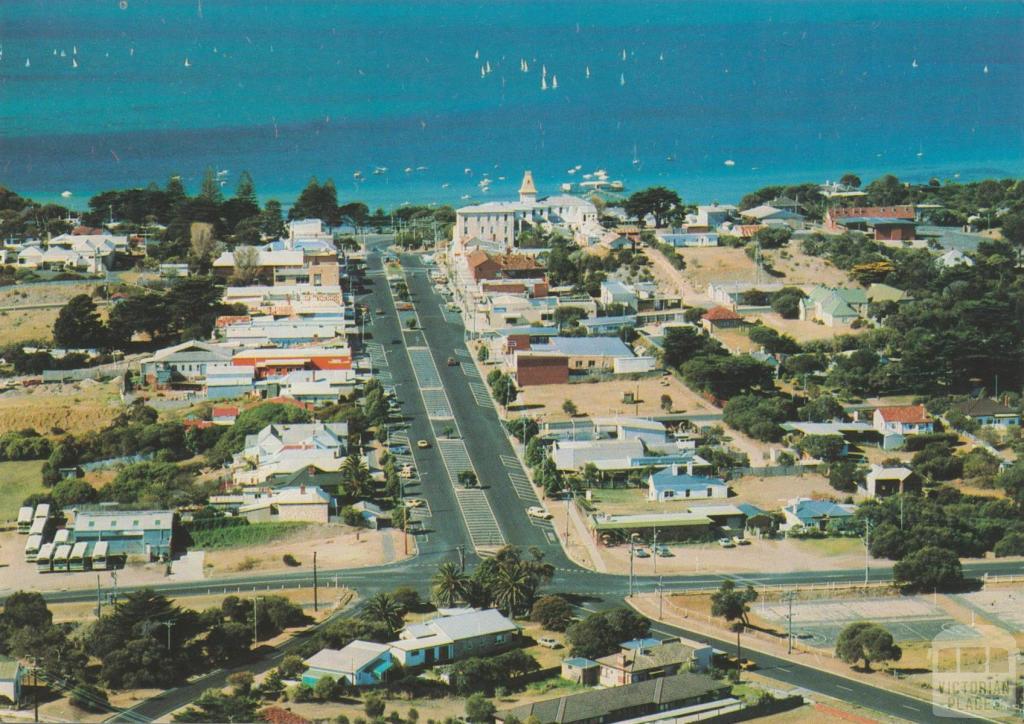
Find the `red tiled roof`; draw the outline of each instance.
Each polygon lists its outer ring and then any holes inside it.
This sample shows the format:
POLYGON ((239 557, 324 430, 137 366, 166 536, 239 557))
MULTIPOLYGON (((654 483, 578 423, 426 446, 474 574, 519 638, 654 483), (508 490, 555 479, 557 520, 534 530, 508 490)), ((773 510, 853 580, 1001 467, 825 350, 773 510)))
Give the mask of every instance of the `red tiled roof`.
POLYGON ((490 256, 485 252, 479 249, 476 249, 466 256, 468 265, 472 269, 477 267, 490 259, 490 256))
POLYGON ((882 407, 876 408, 886 422, 915 423, 919 423, 930 422, 932 419, 923 405, 910 405, 908 406, 896 406, 882 407))
POLYGON ((221 315, 215 319, 215 325, 217 328, 221 328, 241 323, 249 322, 251 319, 251 315, 221 315))
POLYGON ((295 713, 283 708, 275 706, 264 708, 260 713, 266 721, 275 724, 309 724, 309 720, 295 713))
POLYGON ((524 270, 541 269, 543 268, 534 257, 521 254, 505 254, 494 257, 494 260, 504 269, 524 270))
POLYGON ((722 321, 741 320, 742 316, 731 310, 722 306, 716 306, 707 311, 701 318, 704 320, 713 321, 722 321))
POLYGON ((212 408, 212 417, 237 417, 240 409, 236 406, 216 406, 212 408))

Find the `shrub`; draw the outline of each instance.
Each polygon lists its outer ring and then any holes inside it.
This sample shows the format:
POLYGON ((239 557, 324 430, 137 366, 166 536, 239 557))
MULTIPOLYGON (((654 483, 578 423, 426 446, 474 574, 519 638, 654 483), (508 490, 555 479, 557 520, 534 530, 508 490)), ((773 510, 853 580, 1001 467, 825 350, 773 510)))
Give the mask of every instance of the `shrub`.
POLYGON ((290 567, 297 567, 302 565, 292 554, 288 553, 283 555, 283 563, 290 567))

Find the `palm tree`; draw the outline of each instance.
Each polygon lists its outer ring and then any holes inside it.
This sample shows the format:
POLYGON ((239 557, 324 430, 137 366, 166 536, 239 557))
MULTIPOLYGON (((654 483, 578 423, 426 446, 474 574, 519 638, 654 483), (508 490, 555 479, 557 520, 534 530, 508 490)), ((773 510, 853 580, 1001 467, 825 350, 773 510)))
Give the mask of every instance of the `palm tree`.
POLYGON ((440 565, 433 578, 433 598, 438 605, 444 607, 451 607, 464 597, 469 585, 469 579, 461 569, 452 561, 446 561, 440 565))
POLYGON ((367 620, 384 622, 393 632, 398 630, 403 626, 405 611, 403 607, 390 593, 381 592, 376 594, 367 600, 362 611, 361 617, 367 620))
POLYGON ((348 455, 342 465, 341 470, 345 483, 345 490, 351 498, 356 499, 372 494, 372 480, 366 463, 356 452, 348 455))
POLYGON ((536 591, 536 585, 528 566, 521 563, 516 565, 502 567, 498 570, 491 587, 491 593, 498 608, 510 616, 525 610, 528 606, 536 591))

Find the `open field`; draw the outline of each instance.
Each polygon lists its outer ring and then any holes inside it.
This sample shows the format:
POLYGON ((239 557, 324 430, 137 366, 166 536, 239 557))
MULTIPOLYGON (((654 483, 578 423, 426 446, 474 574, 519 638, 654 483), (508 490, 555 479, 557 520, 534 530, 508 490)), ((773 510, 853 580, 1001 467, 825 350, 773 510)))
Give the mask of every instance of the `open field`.
POLYGON ((44 461, 13 461, 0 463, 0 523, 17 520, 17 514, 23 500, 30 495, 44 490, 41 481, 41 469, 44 461))
POLYGON ((36 340, 43 341, 52 339, 52 329, 59 312, 59 307, 43 308, 29 308, 35 305, 45 305, 62 304, 72 297, 81 294, 90 294, 96 288, 96 283, 66 284, 47 284, 27 284, 1 288, 0 293, 0 323, 5 331, 4 339, 5 343, 32 341, 36 340))
POLYGON ((51 339, 53 327, 59 313, 59 308, 41 308, 43 309, 0 310, 0 323, 5 329, 4 338, 6 343, 39 341, 44 342, 51 339))
POLYGON ((568 399, 574 402, 580 414, 594 416, 629 415, 649 416, 664 414, 661 405, 661 395, 667 395, 672 398, 672 412, 711 413, 718 412, 715 408, 673 376, 665 376, 631 380, 612 380, 526 387, 517 401, 512 407, 513 411, 521 410, 546 421, 570 419, 562 410, 562 404, 568 399), (623 395, 628 392, 639 393, 639 404, 623 403, 623 395))
POLYGON ((806 473, 799 476, 761 477, 745 476, 728 481, 736 495, 735 499, 731 497, 728 502, 737 501, 750 503, 767 510, 777 509, 794 497, 814 497, 818 498, 831 497, 839 498, 840 494, 830 487, 825 477, 816 473, 806 473))
POLYGON ((33 305, 63 303, 74 296, 82 294, 91 294, 96 287, 102 281, 71 284, 62 284, 32 283, 0 288, 0 308, 33 305))
POLYGON ((850 283, 847 274, 823 258, 807 255, 802 252, 799 241, 792 241, 783 249, 762 251, 764 259, 770 262, 773 268, 784 275, 776 279, 783 283, 796 285, 819 284, 830 286, 842 286, 850 283))
POLYGON ((0 393, 0 434, 11 431, 31 427, 42 433, 48 433, 55 427, 74 434, 100 429, 108 425, 119 413, 121 404, 117 391, 117 383, 113 381, 103 383, 89 380, 76 383, 42 385, 0 393))

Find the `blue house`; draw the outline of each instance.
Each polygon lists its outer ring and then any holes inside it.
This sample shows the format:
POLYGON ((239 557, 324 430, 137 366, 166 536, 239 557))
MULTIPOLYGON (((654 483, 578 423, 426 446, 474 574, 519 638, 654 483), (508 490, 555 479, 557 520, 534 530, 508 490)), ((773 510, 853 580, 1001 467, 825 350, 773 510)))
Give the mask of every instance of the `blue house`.
POLYGON ((681 470, 679 465, 672 465, 649 475, 647 499, 653 502, 662 502, 679 499, 683 500, 721 498, 728 498, 728 485, 720 478, 692 474, 692 465, 681 470))
POLYGON ((825 500, 814 500, 806 498, 797 498, 792 500, 783 509, 785 523, 781 528, 785 530, 795 526, 814 527, 824 531, 831 520, 849 518, 853 516, 856 509, 855 505, 839 504, 825 500))

